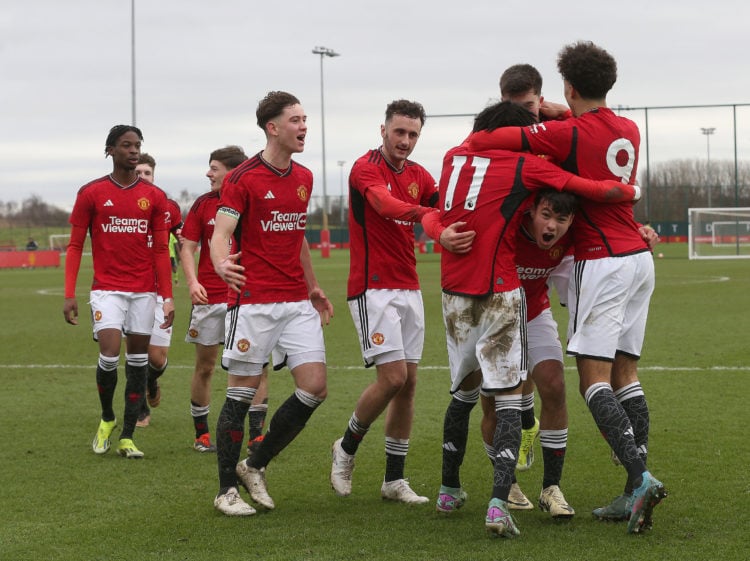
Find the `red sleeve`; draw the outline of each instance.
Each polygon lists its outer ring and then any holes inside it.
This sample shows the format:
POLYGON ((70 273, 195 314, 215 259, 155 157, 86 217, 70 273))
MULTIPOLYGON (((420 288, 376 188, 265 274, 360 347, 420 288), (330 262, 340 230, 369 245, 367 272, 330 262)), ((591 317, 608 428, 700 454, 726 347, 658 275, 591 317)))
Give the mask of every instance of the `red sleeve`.
POLYGON ((565 184, 563 189, 578 195, 597 202, 613 203, 631 201, 637 200, 640 196, 639 189, 632 185, 612 180, 603 180, 599 181, 587 179, 576 176, 572 176, 565 184))
POLYGON ((439 243, 440 237, 442 233, 446 228, 441 222, 440 217, 440 212, 436 212, 432 211, 425 214, 422 218, 421 222, 425 232, 431 238, 439 243))
POLYGON ((411 222, 419 222, 425 214, 431 212, 433 209, 417 205, 411 204, 393 197, 384 185, 373 185, 368 187, 365 193, 365 197, 368 202, 380 216, 387 218, 411 222))
POLYGON ((65 264, 65 279, 64 298, 75 298, 77 278, 80 266, 83 248, 87 233, 87 228, 80 226, 72 226, 70 241, 66 251, 65 264))
POLYGON ((154 255, 157 280, 157 293, 164 298, 170 298, 173 296, 172 291, 172 273, 168 247, 169 233, 167 230, 157 230, 153 232, 154 240, 154 255))
POLYGON ((492 132, 480 131, 473 133, 468 137, 469 149, 472 151, 481 151, 495 149, 502 149, 514 151, 519 151, 523 150, 523 127, 503 127, 493 130, 492 132))

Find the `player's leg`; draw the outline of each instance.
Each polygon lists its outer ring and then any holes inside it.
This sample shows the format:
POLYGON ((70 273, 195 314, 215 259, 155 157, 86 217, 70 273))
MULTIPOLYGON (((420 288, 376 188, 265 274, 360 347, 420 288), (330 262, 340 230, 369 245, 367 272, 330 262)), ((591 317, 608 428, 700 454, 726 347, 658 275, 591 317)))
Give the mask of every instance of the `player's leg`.
POLYGON ((522 385, 521 419, 522 425, 522 436, 517 465, 517 469, 521 471, 528 470, 534 464, 534 444, 538 438, 540 429, 539 420, 536 418, 534 408, 535 403, 534 396, 535 385, 530 376, 522 385))
POLYGON ((558 358, 543 360, 535 365, 532 371, 532 376, 536 382, 541 401, 540 428, 540 440, 544 464, 544 471, 542 489, 539 500, 539 505, 542 510, 549 512, 555 518, 570 518, 575 514, 574 510, 567 502, 560 488, 567 447, 568 429, 568 419, 565 396, 564 369, 561 347, 557 346, 549 355, 558 354, 558 358))
POLYGON ((92 444, 92 448, 96 454, 105 454, 109 449, 111 444, 110 437, 117 423, 113 406, 114 394, 117 383, 117 371, 122 335, 120 329, 101 329, 96 334, 99 346, 99 355, 96 372, 96 382, 101 408, 101 414, 98 428, 92 444))
POLYGON ((252 454, 263 439, 263 434, 268 408, 268 364, 263 369, 259 386, 248 413, 248 454, 252 454))
POLYGON ((138 418, 145 401, 148 356, 147 352, 150 337, 149 333, 131 333, 126 336, 126 364, 125 405, 123 419, 123 427, 118 445, 118 452, 121 456, 131 459, 143 458, 143 453, 134 445, 133 436, 138 418))
POLYGON ((113 407, 114 393, 117 383, 117 371, 122 341, 122 328, 124 324, 127 305, 123 295, 106 291, 91 291, 89 303, 91 307, 92 328, 94 340, 98 343, 99 351, 96 373, 96 382, 101 408, 101 412, 98 429, 92 443, 93 453, 102 454, 107 452, 111 446, 110 437, 117 424, 115 413, 113 407))
POLYGON ((254 478, 255 488, 251 493, 253 499, 269 508, 273 508, 273 502, 267 494, 265 482, 265 468, 270 461, 290 444, 303 429, 312 415, 327 396, 327 378, 323 334, 319 315, 309 300, 295 303, 274 304, 283 310, 281 322, 272 314, 257 323, 256 340, 262 340, 263 324, 272 331, 262 343, 261 347, 266 357, 270 355, 273 348, 277 346, 286 353, 287 363, 295 382, 295 391, 278 407, 270 421, 268 430, 258 448, 241 465, 246 466, 246 472, 254 478), (275 324, 281 324, 278 336, 272 332, 275 324))
POLYGON ((219 350, 219 344, 207 345, 195 343, 195 368, 191 379, 190 392, 190 411, 195 432, 194 449, 200 452, 216 452, 216 447, 211 441, 209 426, 209 419, 211 392, 211 383, 219 350))
POLYGON ((209 419, 211 392, 211 383, 220 346, 224 342, 225 326, 227 313, 225 304, 208 304, 204 305, 194 305, 191 310, 190 322, 185 339, 186 342, 195 344, 195 366, 190 385, 190 410, 195 432, 194 449, 200 452, 216 452, 216 447, 210 438, 209 419))
POLYGON ((380 495, 385 499, 411 504, 425 504, 429 502, 428 497, 419 495, 413 491, 408 480, 404 476, 405 463, 408 452, 414 414, 414 397, 416 392, 418 363, 421 359, 424 343, 424 333, 425 329, 423 303, 421 293, 415 290, 399 290, 391 305, 397 308, 400 319, 401 338, 405 359, 406 377, 404 383, 391 399, 386 412, 385 434, 386 471, 380 495))
POLYGON ((386 409, 391 400, 407 382, 408 374, 402 337, 401 319, 393 303, 399 298, 402 291, 388 290, 369 290, 364 294, 348 303, 357 334, 364 362, 368 366, 375 365, 376 379, 364 389, 359 398, 342 437, 336 440, 332 446, 331 486, 338 496, 348 496, 351 492, 351 480, 354 467, 354 458, 359 446, 369 430, 370 426, 386 409))
POLYGON ((239 461, 244 438, 245 417, 258 385, 262 364, 240 361, 225 354, 224 362, 228 370, 226 398, 217 420, 216 437, 216 444, 219 478, 219 490, 214 500, 214 507, 227 515, 255 513, 253 509, 239 497, 238 484, 242 483, 255 501, 267 508, 273 508, 273 502, 262 496, 256 497, 254 493, 257 482, 258 473, 248 474, 244 462, 239 461))

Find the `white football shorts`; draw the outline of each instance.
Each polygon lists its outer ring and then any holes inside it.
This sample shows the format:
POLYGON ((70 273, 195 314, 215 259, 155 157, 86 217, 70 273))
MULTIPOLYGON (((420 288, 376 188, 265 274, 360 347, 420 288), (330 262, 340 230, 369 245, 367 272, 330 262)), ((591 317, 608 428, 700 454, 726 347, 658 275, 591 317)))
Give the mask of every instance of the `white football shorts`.
POLYGON ((650 252, 576 262, 570 284, 568 303, 569 315, 567 355, 613 361, 618 351, 636 358, 640 357, 644 338, 649 304, 655 282, 653 258, 650 252))
POLYGON ((358 297, 348 301, 350 311, 357 333, 363 358, 366 366, 402 360, 418 364, 422 356, 424 341, 425 322, 422 296, 420 290, 380 289, 370 289, 358 297))
POLYGON ((483 376, 481 390, 489 393, 516 388, 527 376, 526 306, 523 289, 519 288, 514 290, 477 298, 442 293, 443 316, 446 332, 448 355, 451 374, 451 393, 457 391, 464 378, 480 368, 483 376))
POLYGON ((222 361, 223 366, 233 374, 242 375, 257 375, 261 373, 263 364, 267 363, 274 348, 287 356, 287 364, 291 370, 301 364, 313 362, 325 363, 325 348, 320 316, 308 299, 303 301, 259 304, 244 304, 228 310, 226 317, 226 335, 222 361))
POLYGON ((150 335, 153 326, 154 316, 154 309, 156 305, 156 292, 147 293, 95 290, 90 292, 90 299, 91 315, 94 337, 97 341, 97 332, 103 329, 119 329, 123 334, 150 335))
POLYGON ((189 325, 185 339, 187 343, 195 343, 208 346, 223 344, 225 333, 225 323, 227 312, 227 304, 199 304, 192 306, 189 325))

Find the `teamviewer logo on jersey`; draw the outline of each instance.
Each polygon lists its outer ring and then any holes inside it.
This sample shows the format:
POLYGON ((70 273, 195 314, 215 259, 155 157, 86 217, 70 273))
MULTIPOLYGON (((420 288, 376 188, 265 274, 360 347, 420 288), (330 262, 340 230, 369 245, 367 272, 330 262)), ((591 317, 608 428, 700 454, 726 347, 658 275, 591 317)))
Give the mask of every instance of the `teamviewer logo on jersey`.
POLYGON ((284 212, 272 210, 270 220, 261 220, 261 226, 264 232, 278 232, 300 230, 304 230, 306 225, 306 213, 290 212, 284 212))

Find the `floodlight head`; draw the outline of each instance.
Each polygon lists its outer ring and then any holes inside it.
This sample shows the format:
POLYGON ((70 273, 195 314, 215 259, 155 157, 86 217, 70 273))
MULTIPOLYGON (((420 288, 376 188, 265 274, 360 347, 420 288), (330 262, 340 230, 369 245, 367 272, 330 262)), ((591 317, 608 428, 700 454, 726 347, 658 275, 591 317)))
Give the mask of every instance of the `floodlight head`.
POLYGON ((316 46, 312 51, 313 54, 318 54, 322 56, 335 57, 341 55, 330 48, 320 46, 316 46))

